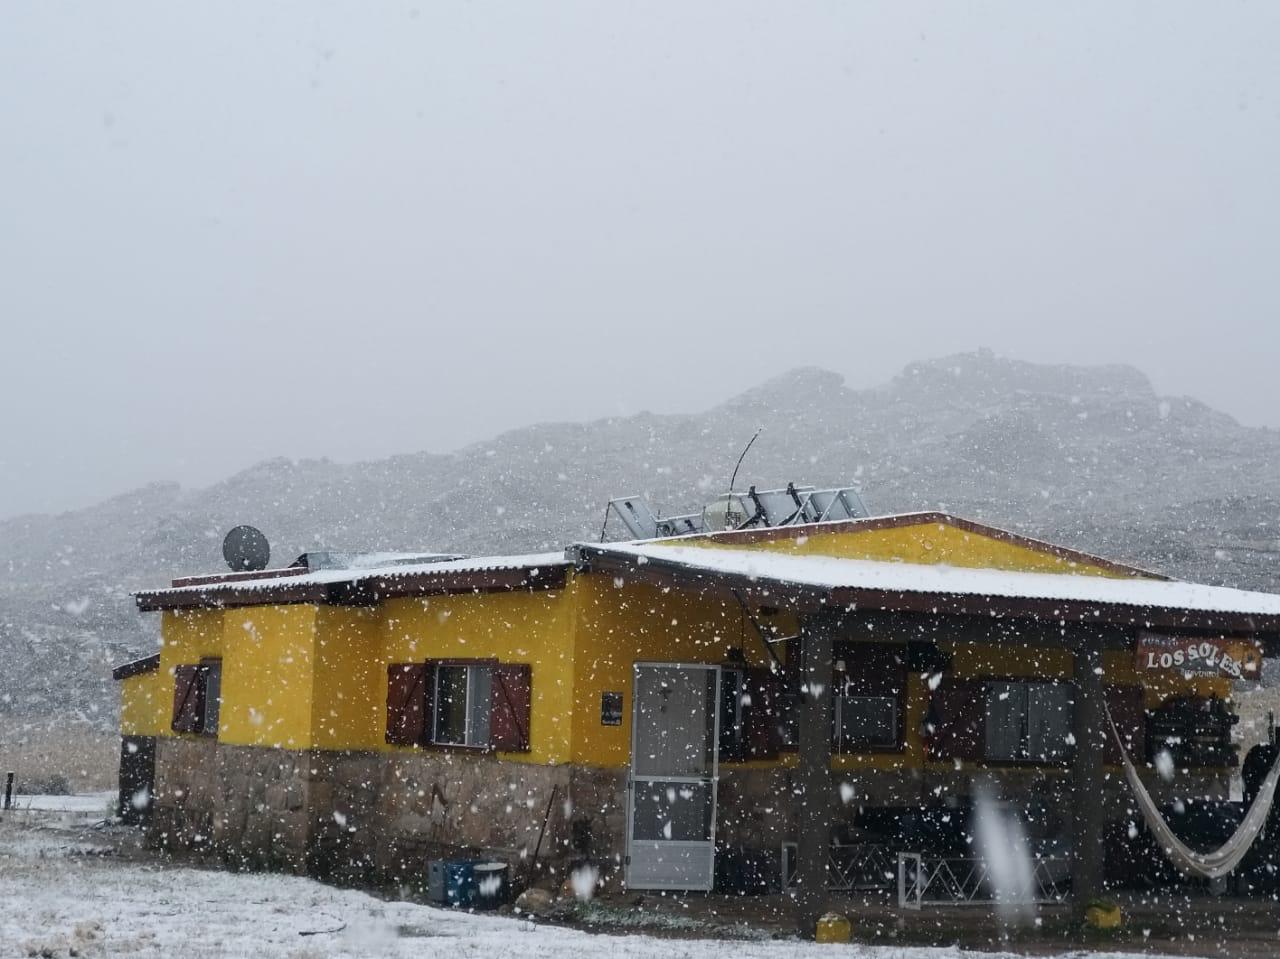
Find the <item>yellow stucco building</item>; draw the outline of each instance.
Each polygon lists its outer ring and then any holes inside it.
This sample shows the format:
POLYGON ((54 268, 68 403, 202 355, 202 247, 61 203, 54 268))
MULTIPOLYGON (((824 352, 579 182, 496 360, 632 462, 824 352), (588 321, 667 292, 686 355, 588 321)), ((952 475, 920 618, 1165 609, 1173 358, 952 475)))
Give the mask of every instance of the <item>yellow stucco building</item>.
MULTIPOLYGON (((169 847, 199 847, 233 862, 368 878, 411 880, 431 857, 481 850, 523 868, 588 859, 635 888, 703 889, 782 882, 783 860, 834 844, 885 842, 906 817, 963 806, 981 781, 1024 810, 1035 837, 1082 846, 1082 829, 1065 791, 1079 785, 1080 754, 1096 751, 1099 769, 1120 762, 1115 743, 1080 739, 1103 701, 1139 763, 1183 712, 1221 719, 1227 735, 1179 758, 1181 784, 1220 793, 1235 757, 1229 744, 1231 678, 1220 670, 1150 669, 1138 655, 1141 644, 1199 639, 1256 669, 1259 643, 1270 643, 1280 623, 1277 597, 1195 586, 937 512, 571 547, 562 553, 468 559, 402 557, 379 565, 289 569, 186 578, 138 595, 138 606, 163 617, 160 654, 121 668, 122 806, 148 815, 151 838, 169 847), (795 795, 830 784, 819 845, 795 795)), ((1119 816, 1118 777, 1099 775, 1099 806, 1119 816)))

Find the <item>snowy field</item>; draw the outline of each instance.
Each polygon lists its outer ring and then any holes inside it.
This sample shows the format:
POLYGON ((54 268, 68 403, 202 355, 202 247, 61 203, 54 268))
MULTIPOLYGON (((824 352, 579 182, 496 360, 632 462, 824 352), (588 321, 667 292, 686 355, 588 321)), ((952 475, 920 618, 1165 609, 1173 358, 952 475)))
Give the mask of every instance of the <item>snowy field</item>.
POLYGON ((16 795, 12 797, 13 809, 18 812, 34 811, 41 812, 60 812, 94 814, 100 817, 107 815, 117 797, 116 792, 99 792, 79 795, 16 795))
POLYGON ((755 942, 598 935, 510 918, 465 914, 407 903, 387 902, 361 892, 332 888, 306 879, 274 875, 236 875, 214 871, 159 866, 118 854, 116 846, 90 827, 91 817, 83 812, 29 812, 5 815, 0 821, 0 952, 1 956, 262 957, 417 957, 430 956, 539 959, 597 957, 616 959, 789 959, 837 955, 884 959, 944 959, 961 955, 958 949, 832 946, 786 941, 755 942))

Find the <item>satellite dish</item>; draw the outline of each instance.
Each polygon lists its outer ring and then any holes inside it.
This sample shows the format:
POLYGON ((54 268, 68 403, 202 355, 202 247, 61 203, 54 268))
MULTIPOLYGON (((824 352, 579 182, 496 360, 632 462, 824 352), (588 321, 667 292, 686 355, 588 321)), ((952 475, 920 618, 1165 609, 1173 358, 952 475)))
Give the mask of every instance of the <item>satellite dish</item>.
POLYGON ((269 544, 264 534, 253 526, 241 525, 232 529, 226 536, 223 543, 223 556, 231 570, 238 572, 266 569, 270 556, 269 544))

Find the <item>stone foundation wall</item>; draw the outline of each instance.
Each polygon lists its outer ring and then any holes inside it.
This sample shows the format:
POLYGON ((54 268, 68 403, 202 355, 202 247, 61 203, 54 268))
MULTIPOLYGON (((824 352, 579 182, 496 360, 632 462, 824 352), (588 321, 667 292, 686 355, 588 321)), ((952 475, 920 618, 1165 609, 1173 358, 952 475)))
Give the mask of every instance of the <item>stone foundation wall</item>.
POLYGON ((572 767, 570 774, 570 793, 572 801, 569 825, 569 847, 575 857, 587 858, 605 867, 621 867, 625 856, 627 801, 626 791, 628 770, 591 767, 572 767))
MULTIPOLYGON (((428 859, 482 853, 527 869, 536 851, 544 870, 590 859, 611 884, 621 876, 626 840, 626 769, 530 765, 486 755, 437 752, 322 752, 225 745, 200 737, 163 737, 156 740, 154 803, 148 841, 162 848, 216 858, 235 868, 284 870, 361 883, 425 884, 428 859)), ((835 772, 836 831, 851 833, 860 807, 962 804, 982 781, 996 798, 1025 808, 1031 837, 1070 836, 1073 806, 1069 773, 1061 770, 835 772)), ((784 768, 746 768, 731 766, 721 768, 716 836, 720 850, 777 853, 783 842, 796 839, 794 771, 784 768)), ((1222 797, 1229 782, 1227 772, 1178 776, 1178 795, 1222 797)), ((1133 802, 1123 776, 1111 774, 1103 797, 1109 822, 1131 818, 1133 802)), ((1157 799, 1174 787, 1153 783, 1157 799)))
POLYGON ((542 766, 502 760, 492 756, 422 752, 383 754, 380 765, 373 810, 376 844, 372 854, 379 873, 410 882, 416 874, 425 874, 426 861, 447 850, 487 851, 513 864, 530 862, 536 850, 543 862, 561 859, 568 853, 566 809, 570 800, 568 766, 542 766))
POLYGON ((376 852, 380 838, 377 812, 382 754, 374 752, 350 751, 315 751, 307 754, 311 776, 308 795, 308 817, 310 829, 307 868, 310 874, 350 883, 371 883, 379 881, 376 852))
MULTIPOLYGON (((1022 808, 1032 838, 1068 837, 1072 834, 1075 799, 1068 770, 1028 769, 985 771, 966 769, 957 771, 875 770, 832 772, 837 804, 833 816, 834 831, 853 833, 859 809, 879 807, 919 807, 968 804, 977 787, 985 788, 995 800, 1022 808)), ((715 838, 720 847, 776 852, 784 841, 796 840, 795 770, 783 768, 760 769, 722 766, 715 838)), ((1181 772, 1171 784, 1154 779, 1147 785, 1158 802, 1171 801, 1178 796, 1225 800, 1229 788, 1230 770, 1181 772)), ((1135 801, 1123 774, 1111 773, 1099 801, 1103 802, 1107 822, 1126 822, 1137 817, 1135 801)), ((625 821, 618 823, 619 835, 624 836, 625 821)))
POLYGON ((794 771, 786 768, 750 769, 722 768, 718 791, 716 834, 718 846, 777 851, 784 840, 795 838, 795 805, 792 801, 794 771))
POLYGON ((213 739, 163 737, 156 742, 156 789, 152 823, 147 835, 153 844, 172 851, 189 851, 215 856, 238 868, 263 868, 305 872, 310 831, 309 796, 313 777, 307 754, 259 747, 220 746, 213 739))
POLYGON ((518 866, 532 860, 536 849, 540 863, 552 865, 574 858, 621 856, 625 802, 623 772, 525 764, 480 754, 301 751, 219 744, 211 739, 166 737, 157 742, 155 804, 148 842, 163 849, 216 858, 236 868, 284 870, 353 882, 425 884, 427 860, 445 855, 489 854, 518 866))

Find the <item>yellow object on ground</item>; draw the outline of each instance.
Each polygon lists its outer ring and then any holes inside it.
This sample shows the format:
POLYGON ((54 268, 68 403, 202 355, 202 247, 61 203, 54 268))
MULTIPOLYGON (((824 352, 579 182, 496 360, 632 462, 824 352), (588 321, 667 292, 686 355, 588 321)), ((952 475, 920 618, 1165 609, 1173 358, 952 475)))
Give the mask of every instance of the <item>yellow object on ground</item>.
POLYGON ((826 913, 817 922, 815 939, 819 943, 850 943, 852 929, 849 919, 841 914, 833 913, 826 913))
POLYGON ((1098 929, 1115 929, 1120 927, 1122 923, 1122 912, 1118 905, 1110 903, 1093 903, 1086 909, 1086 920, 1089 926, 1098 929))

